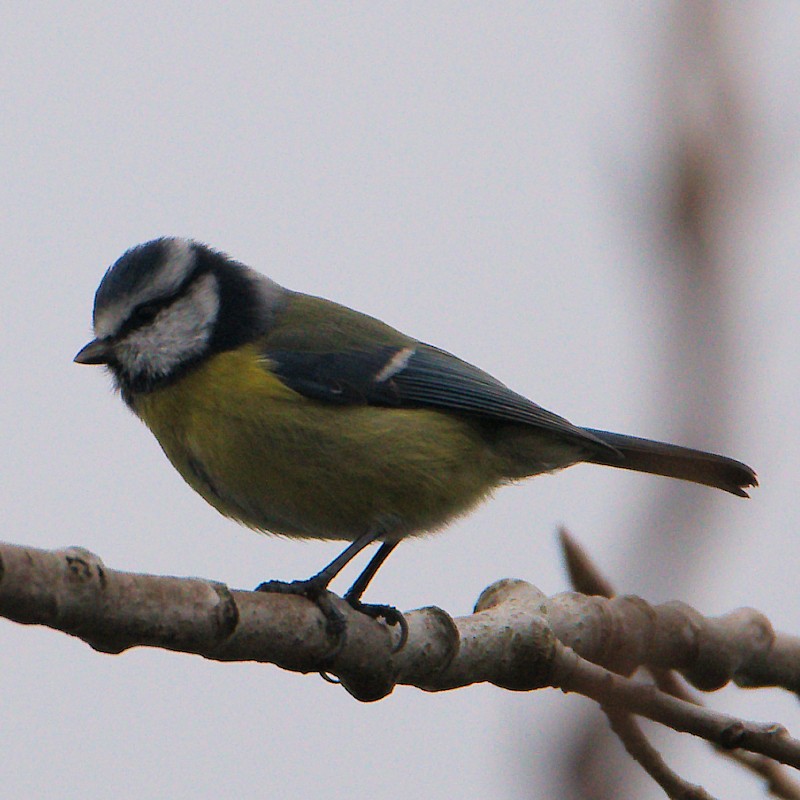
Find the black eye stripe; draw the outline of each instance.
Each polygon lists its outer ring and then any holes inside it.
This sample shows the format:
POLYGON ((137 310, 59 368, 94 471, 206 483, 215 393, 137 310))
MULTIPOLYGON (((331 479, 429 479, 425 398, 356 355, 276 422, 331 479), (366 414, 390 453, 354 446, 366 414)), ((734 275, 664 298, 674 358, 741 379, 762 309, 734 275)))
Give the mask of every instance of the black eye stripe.
POLYGON ((123 336, 135 330, 139 329, 152 322, 161 310, 172 304, 178 295, 171 295, 168 297, 160 298, 156 300, 148 301, 141 303, 134 307, 120 329, 118 336, 123 336))
POLYGON ((123 336, 152 322, 160 311, 169 306, 186 294, 190 286, 199 275, 199 271, 195 270, 187 276, 177 289, 168 295, 139 303, 132 310, 120 329, 118 336, 123 336))
POLYGON ((141 304, 134 309, 130 317, 138 322, 148 322, 153 320, 164 306, 163 302, 156 302, 154 301, 141 304))

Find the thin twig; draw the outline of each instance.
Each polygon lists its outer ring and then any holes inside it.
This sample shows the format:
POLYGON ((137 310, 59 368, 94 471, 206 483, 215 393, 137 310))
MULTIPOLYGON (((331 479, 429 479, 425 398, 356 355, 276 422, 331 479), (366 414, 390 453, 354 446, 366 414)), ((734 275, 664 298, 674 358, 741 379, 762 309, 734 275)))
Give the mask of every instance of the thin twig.
POLYGON ((704 788, 687 782, 671 770, 649 741, 632 715, 626 712, 603 708, 610 723, 611 728, 621 741, 627 751, 663 789, 671 800, 715 800, 704 788))

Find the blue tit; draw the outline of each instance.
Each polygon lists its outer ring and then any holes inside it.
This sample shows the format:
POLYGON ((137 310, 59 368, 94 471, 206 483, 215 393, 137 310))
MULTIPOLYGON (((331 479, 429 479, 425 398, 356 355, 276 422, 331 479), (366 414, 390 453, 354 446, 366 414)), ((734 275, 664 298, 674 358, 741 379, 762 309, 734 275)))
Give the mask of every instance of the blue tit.
POLYGON ((351 542, 340 556, 307 581, 262 583, 263 590, 296 592, 318 600, 336 574, 362 549, 379 540, 380 548, 345 597, 355 607, 393 621, 390 607, 361 605, 360 598, 374 573, 402 538, 439 529, 485 500, 498 485, 585 462, 683 479, 746 497, 745 488, 758 484, 752 468, 721 455, 578 426, 528 400, 483 371, 438 348, 413 339, 378 320, 328 300, 288 290, 220 252, 194 241, 163 237, 128 250, 108 269, 96 293, 93 313, 94 339, 76 354, 76 363, 107 365, 126 404, 150 428, 171 463, 190 486, 221 513, 255 529, 295 537, 345 540, 351 542))

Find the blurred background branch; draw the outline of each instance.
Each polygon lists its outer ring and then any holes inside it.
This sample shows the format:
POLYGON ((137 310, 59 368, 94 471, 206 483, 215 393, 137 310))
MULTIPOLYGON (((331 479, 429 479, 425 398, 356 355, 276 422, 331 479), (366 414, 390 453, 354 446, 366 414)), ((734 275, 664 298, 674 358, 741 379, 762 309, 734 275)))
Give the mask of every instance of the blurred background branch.
MULTIPOLYGON (((735 47, 731 38, 731 6, 711 0, 689 0, 670 4, 662 51, 652 66, 660 69, 659 87, 667 125, 658 132, 665 138, 663 162, 653 166, 660 176, 654 206, 661 211, 661 223, 653 226, 651 247, 660 257, 642 265, 642 269, 656 269, 659 263, 669 264, 668 275, 652 276, 669 287, 660 296, 670 323, 660 351, 652 355, 660 364, 661 378, 652 388, 652 407, 671 427, 674 440, 724 445, 736 423, 740 362, 736 357, 734 327, 742 324, 731 305, 731 289, 738 276, 728 261, 739 204, 746 203, 748 181, 752 173, 749 148, 750 110, 736 68, 735 47)), ((720 543, 706 539, 711 528, 706 523, 715 501, 710 495, 696 496, 687 504, 683 488, 671 482, 657 483, 632 530, 648 532, 631 544, 627 570, 657 594, 667 591, 683 593, 709 561, 710 553, 720 543)), ((623 765, 624 755, 601 717, 593 715, 574 723, 562 768, 566 797, 599 800, 631 796, 630 771, 623 765)))

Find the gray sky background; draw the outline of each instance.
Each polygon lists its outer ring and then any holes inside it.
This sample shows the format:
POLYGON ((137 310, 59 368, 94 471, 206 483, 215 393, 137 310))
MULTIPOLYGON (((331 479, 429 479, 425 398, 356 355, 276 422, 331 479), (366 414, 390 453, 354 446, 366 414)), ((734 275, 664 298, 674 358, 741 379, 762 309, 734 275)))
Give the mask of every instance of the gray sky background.
MULTIPOLYGON (((111 393, 106 376, 70 361, 89 336, 92 296, 105 268, 130 245, 167 233, 206 240, 286 285, 356 307, 476 363, 541 404, 581 424, 666 439, 678 434, 680 409, 703 404, 704 392, 664 378, 663 360, 669 356, 668 253, 654 245, 671 116, 660 96, 673 3, 456 4, 452 3, 4 3, 0 9, 2 336, 0 351, 3 539, 43 547, 85 545, 115 569, 210 577, 244 589, 268 578, 306 578, 335 554, 339 545, 264 538, 223 519, 183 484, 146 430, 111 393)), ((501 490, 493 501, 437 537, 402 544, 370 589, 369 598, 407 609, 436 603, 454 614, 468 613, 482 588, 500 577, 525 577, 550 594, 567 588, 553 532, 563 522, 589 547, 620 589, 661 602, 675 595, 710 614, 753 604, 785 631, 800 632, 797 568, 800 552, 798 353, 800 174, 800 12, 795 2, 742 4, 731 18, 730 45, 752 127, 750 186, 725 219, 735 389, 724 434, 700 431, 690 444, 723 451, 755 466, 763 483, 748 503, 702 488, 587 466, 501 490), (665 492, 682 507, 706 503, 708 536, 696 550, 691 535, 675 541, 687 577, 626 568, 630 555, 647 546, 646 514, 665 492)), ((590 704, 552 691, 520 696, 482 685, 434 696, 403 687, 378 704, 362 705, 320 679, 257 665, 221 665, 190 656, 140 649, 111 658, 55 631, 0 623, 2 793, 7 797, 221 797, 430 798, 555 796, 561 731, 590 704)), ((718 795, 758 797, 758 786, 693 742, 669 737, 671 764, 718 795)), ((725 692, 710 700, 719 707, 800 730, 797 702, 777 692, 725 692)), ((638 798, 662 796, 642 778, 638 798)))

